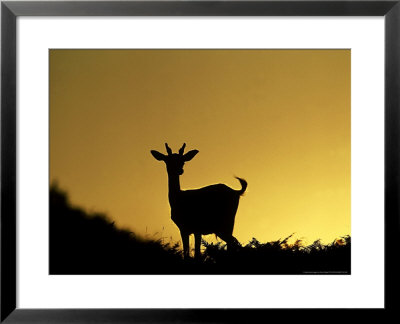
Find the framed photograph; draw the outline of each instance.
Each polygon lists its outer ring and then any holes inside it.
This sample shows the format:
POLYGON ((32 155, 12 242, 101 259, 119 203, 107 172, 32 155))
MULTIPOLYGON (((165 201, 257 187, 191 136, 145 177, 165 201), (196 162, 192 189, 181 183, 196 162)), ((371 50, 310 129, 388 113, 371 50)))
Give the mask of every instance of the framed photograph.
POLYGON ((376 310, 377 316, 385 316, 394 309, 398 285, 395 263, 395 241, 399 237, 398 182, 399 72, 400 4, 396 1, 164 1, 85 2, 73 1, 3 1, 1 7, 1 140, 1 321, 13 322, 243 322, 251 316, 268 316, 272 312, 292 311, 293 317, 310 316, 310 311, 324 310, 340 317, 338 310, 376 310))

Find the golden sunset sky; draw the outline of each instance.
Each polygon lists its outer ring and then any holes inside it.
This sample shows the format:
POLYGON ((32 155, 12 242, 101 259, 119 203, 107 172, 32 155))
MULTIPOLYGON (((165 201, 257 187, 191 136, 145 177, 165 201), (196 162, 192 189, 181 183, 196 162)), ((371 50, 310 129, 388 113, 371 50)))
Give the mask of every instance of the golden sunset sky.
POLYGON ((199 154, 185 165, 185 171, 181 178, 181 189, 192 189, 222 182, 237 190, 241 187, 234 175, 247 179, 248 189, 240 201, 233 235, 244 245, 254 237, 263 243, 292 235, 309 243, 319 238, 328 243, 337 237, 350 234, 351 164, 350 50, 50 50, 50 182, 57 180, 60 187, 68 192, 73 204, 91 211, 105 212, 119 226, 148 237, 176 241, 180 240, 179 230, 170 218, 166 169, 163 162, 156 161, 150 153, 152 149, 165 153, 165 141, 175 152, 186 142, 186 150, 199 149, 199 154))

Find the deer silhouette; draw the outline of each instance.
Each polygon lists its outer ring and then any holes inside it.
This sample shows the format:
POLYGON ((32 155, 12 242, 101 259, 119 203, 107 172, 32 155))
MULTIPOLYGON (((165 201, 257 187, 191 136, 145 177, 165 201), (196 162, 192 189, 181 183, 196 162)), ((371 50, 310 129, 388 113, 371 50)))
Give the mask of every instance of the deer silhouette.
POLYGON ((183 173, 183 167, 185 163, 193 159, 199 151, 197 150, 192 150, 184 154, 185 144, 179 149, 179 153, 173 153, 166 142, 165 144, 167 155, 151 149, 151 153, 156 160, 165 162, 168 175, 168 193, 171 210, 171 218, 180 230, 185 258, 189 257, 189 236, 194 233, 195 239, 195 257, 198 258, 200 254, 201 235, 214 234, 226 242, 229 249, 240 244, 232 234, 234 227, 235 216, 237 211, 240 196, 244 193, 247 187, 247 182, 243 179, 236 177, 243 187, 239 190, 235 190, 223 184, 216 184, 193 190, 181 190, 179 178, 183 173))

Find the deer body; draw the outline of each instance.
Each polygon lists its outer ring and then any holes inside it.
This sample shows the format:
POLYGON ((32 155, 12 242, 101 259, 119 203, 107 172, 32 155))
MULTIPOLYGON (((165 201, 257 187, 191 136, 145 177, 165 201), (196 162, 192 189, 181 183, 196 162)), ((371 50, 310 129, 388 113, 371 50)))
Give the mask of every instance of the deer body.
POLYGON ((176 197, 176 203, 171 203, 171 219, 175 222, 179 229, 187 233, 192 234, 199 233, 204 235, 213 233, 218 234, 233 232, 234 220, 239 201, 239 194, 234 190, 222 184, 217 184, 194 190, 180 191, 176 197))
POLYGON ((168 154, 167 156, 156 151, 151 151, 152 155, 158 160, 164 161, 167 167, 169 192, 168 193, 171 210, 171 218, 178 227, 181 234, 184 250, 184 257, 189 256, 189 234, 195 234, 195 255, 197 258, 200 254, 201 235, 211 234, 215 234, 226 242, 229 247, 239 242, 232 236, 234 225, 235 217, 239 203, 239 199, 246 189, 247 183, 245 180, 238 178, 242 186, 242 190, 235 190, 223 184, 216 184, 198 189, 190 190, 181 190, 180 186, 179 177, 183 172, 183 167, 184 163, 191 160, 199 151, 193 150, 183 155, 185 145, 179 150, 179 154, 173 154, 170 148, 166 145, 168 154))

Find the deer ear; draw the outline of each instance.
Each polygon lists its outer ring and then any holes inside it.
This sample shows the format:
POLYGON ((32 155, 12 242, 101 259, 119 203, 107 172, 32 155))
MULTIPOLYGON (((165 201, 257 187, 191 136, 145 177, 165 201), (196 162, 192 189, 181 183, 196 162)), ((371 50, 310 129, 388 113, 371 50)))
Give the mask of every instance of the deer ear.
POLYGON ((151 153, 156 160, 161 161, 165 161, 166 156, 163 154, 157 151, 153 150, 151 150, 151 153))
POLYGON ((184 161, 189 161, 193 159, 195 155, 200 151, 197 150, 192 150, 187 153, 183 155, 184 161))

